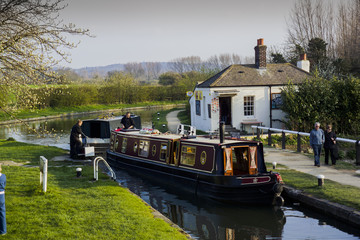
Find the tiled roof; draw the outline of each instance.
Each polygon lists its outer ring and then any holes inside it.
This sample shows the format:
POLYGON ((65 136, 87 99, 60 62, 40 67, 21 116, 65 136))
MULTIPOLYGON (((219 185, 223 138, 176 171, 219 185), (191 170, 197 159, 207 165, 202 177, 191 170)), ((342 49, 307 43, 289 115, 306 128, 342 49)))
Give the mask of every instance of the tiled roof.
POLYGON ((254 64, 244 65, 231 65, 207 80, 197 86, 198 88, 215 87, 229 87, 252 86, 285 85, 289 83, 290 79, 294 84, 302 83, 301 82, 310 77, 310 74, 303 70, 298 68, 291 64, 287 63, 281 64, 267 64, 267 67, 263 69, 256 68, 254 64))

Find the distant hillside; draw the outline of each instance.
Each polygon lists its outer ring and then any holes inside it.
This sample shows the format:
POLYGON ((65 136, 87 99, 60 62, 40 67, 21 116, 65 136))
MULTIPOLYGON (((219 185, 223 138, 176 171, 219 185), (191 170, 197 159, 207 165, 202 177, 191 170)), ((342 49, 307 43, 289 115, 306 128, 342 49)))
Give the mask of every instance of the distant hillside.
MULTIPOLYGON (((98 76, 103 77, 107 76, 107 73, 113 71, 124 71, 125 69, 125 64, 111 64, 113 65, 101 66, 91 67, 87 67, 76 69, 71 69, 80 76, 86 79, 93 78, 94 76, 98 76)), ((161 73, 165 72, 170 71, 170 70, 168 62, 160 62, 161 66, 161 73)), ((146 67, 146 62, 143 62, 142 65, 145 70, 146 67)))

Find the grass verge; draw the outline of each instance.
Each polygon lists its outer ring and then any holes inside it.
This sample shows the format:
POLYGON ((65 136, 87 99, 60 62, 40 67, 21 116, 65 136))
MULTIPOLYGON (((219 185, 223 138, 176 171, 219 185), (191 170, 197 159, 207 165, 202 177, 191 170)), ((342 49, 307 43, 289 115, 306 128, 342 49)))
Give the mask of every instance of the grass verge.
POLYGON ((155 129, 157 129, 161 132, 164 133, 168 131, 168 124, 166 119, 166 115, 170 112, 182 109, 183 108, 174 108, 170 109, 157 111, 157 113, 153 114, 152 117, 152 121, 155 129))
MULTIPOLYGON (((75 167, 63 162, 63 166, 55 167, 50 161, 48 175, 48 193, 41 193, 39 183, 39 168, 12 166, 3 166, 3 172, 7 177, 6 200, 8 232, 5 239, 187 239, 184 235, 164 221, 153 216, 151 208, 140 199, 127 190, 108 178, 105 174, 100 174, 97 182, 90 181, 93 176, 93 169, 89 166, 83 166, 83 177, 75 178, 75 167)), ((33 165, 39 158, 39 152, 47 156, 54 156, 64 152, 55 148, 38 146, 32 152, 33 144, 26 147, 16 142, 9 142, 0 140, 0 156, 9 155, 8 159, 18 162, 30 161, 33 165)), ((1 162, 6 158, 2 157, 1 162)))
POLYGON ((276 169, 276 171, 280 173, 285 183, 286 184, 297 189, 303 190, 307 194, 309 194, 315 197, 328 200, 332 202, 337 203, 351 207, 360 210, 360 190, 359 188, 347 185, 343 185, 333 181, 325 179, 325 184, 321 187, 318 186, 318 181, 316 177, 311 175, 299 172, 294 170, 284 169, 276 169))
MULTIPOLYGON (((97 111, 115 109, 119 109, 135 107, 143 107, 157 105, 181 104, 186 102, 184 101, 162 101, 160 102, 147 102, 132 104, 121 104, 99 105, 89 105, 72 107, 54 108, 48 108, 36 110, 29 110, 27 109, 23 110, 19 110, 15 112, 12 112, 17 118, 22 119, 40 117, 56 115, 72 113, 77 112, 84 112, 97 111)), ((3 112, 0 112, 0 121, 10 120, 9 116, 3 112)))

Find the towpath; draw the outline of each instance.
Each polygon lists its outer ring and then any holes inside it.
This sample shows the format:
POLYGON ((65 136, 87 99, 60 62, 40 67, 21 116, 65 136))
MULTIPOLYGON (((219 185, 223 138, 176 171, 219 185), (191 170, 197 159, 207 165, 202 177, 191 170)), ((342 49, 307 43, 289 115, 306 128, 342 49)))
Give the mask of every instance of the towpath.
MULTIPOLYGON (((330 166, 323 165, 320 167, 315 167, 313 159, 303 154, 288 150, 284 150, 272 148, 266 148, 265 146, 264 151, 265 157, 265 161, 270 163, 275 162, 286 166, 291 169, 292 169, 315 176, 320 175, 325 175, 325 182, 327 178, 341 184, 354 186, 360 188, 360 177, 355 174, 355 170, 337 170, 330 166)), ((179 111, 174 111, 167 114, 166 118, 168 122, 168 127, 170 131, 175 133, 177 125, 181 123, 177 117, 178 112, 183 110, 177 110, 179 111)))
POLYGON ((171 133, 176 133, 177 131, 177 127, 180 123, 179 119, 177 117, 178 113, 184 110, 175 110, 177 111, 172 111, 167 114, 166 117, 168 128, 171 133))

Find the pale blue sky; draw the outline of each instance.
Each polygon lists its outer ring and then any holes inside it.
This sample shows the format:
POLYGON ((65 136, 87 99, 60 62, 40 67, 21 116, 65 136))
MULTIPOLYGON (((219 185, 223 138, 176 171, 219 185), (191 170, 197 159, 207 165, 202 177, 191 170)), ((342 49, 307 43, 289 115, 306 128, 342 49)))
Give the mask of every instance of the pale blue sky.
POLYGON ((88 28, 96 38, 81 37, 81 43, 77 48, 70 51, 72 64, 62 63, 67 67, 75 68, 106 65, 120 63, 150 61, 169 61, 175 58, 190 56, 199 56, 204 60, 213 55, 218 55, 224 53, 236 53, 243 57, 254 56, 254 48, 258 38, 264 38, 266 46, 284 44, 286 36, 286 20, 295 0, 174 0, 68 0, 69 6, 60 14, 64 21, 74 23, 79 27, 88 28))

